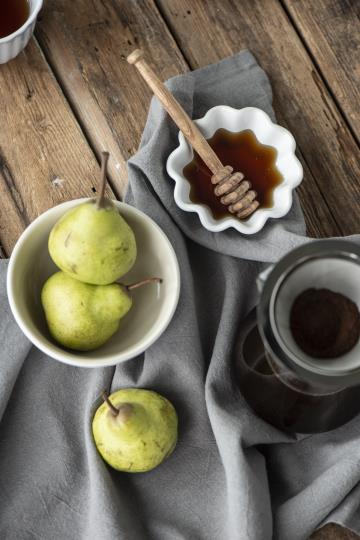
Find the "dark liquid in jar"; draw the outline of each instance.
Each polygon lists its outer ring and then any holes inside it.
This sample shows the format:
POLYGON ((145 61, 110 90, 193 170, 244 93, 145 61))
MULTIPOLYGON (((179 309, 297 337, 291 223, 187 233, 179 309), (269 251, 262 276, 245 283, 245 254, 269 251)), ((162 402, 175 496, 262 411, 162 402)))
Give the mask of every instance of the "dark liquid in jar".
POLYGON ((20 28, 27 20, 29 16, 30 10, 28 0, 0 0, 0 38, 3 38, 11 34, 20 28))
MULTIPOLYGON (((269 208, 273 206, 273 189, 282 182, 283 177, 276 167, 277 150, 273 147, 261 144, 250 129, 235 133, 222 128, 217 130, 211 138, 207 140, 224 165, 232 165, 234 172, 241 171, 251 183, 253 188, 258 194, 257 199, 260 204, 260 208, 269 208)), ((191 185, 190 196, 191 201, 198 204, 204 204, 210 208, 215 219, 220 219, 229 215, 227 208, 214 193, 214 187, 210 181, 212 174, 200 157, 194 151, 194 158, 183 170, 184 175, 191 185)))
POLYGON ((256 323, 256 316, 253 311, 242 324, 248 332, 243 342, 236 344, 234 352, 234 365, 237 382, 243 396, 253 410, 263 419, 281 430, 293 433, 316 433, 329 431, 343 425, 360 412, 359 389, 355 387, 347 388, 337 392, 320 395, 312 395, 301 392, 299 384, 299 389, 286 385, 273 370, 266 355, 265 350, 256 323))

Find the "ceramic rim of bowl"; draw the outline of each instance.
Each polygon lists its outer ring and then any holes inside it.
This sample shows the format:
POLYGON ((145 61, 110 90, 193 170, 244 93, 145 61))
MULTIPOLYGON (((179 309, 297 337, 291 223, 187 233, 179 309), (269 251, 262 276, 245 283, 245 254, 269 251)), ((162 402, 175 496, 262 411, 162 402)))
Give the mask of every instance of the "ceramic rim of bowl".
POLYGON ((110 355, 100 360, 89 357, 85 357, 86 353, 76 353, 76 351, 66 350, 62 352, 60 346, 54 344, 55 350, 51 347, 51 342, 47 340, 50 345, 45 344, 35 336, 23 321, 18 309, 16 301, 13 294, 14 286, 13 281, 17 259, 21 252, 22 247, 32 233, 34 228, 38 226, 56 209, 63 207, 69 209, 77 204, 90 200, 90 198, 85 198, 66 202, 56 206, 48 210, 36 218, 25 230, 19 238, 10 257, 7 275, 7 293, 10 307, 17 324, 32 344, 50 357, 63 363, 78 367, 95 368, 113 366, 123 362, 134 358, 149 348, 161 335, 166 329, 172 319, 178 304, 180 293, 180 269, 176 254, 167 236, 157 224, 141 210, 116 200, 112 201, 118 208, 125 206, 144 221, 156 230, 162 236, 166 243, 173 263, 175 268, 175 274, 174 278, 175 290, 173 301, 170 309, 164 322, 158 327, 156 331, 151 332, 147 339, 136 346, 133 346, 130 350, 119 355, 110 355))

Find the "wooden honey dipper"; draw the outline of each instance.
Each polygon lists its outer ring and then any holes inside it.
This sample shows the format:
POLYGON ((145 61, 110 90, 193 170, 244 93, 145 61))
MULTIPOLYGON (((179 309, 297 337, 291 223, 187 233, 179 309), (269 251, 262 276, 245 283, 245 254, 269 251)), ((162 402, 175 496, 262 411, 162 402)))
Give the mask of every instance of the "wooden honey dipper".
POLYGON ((224 166, 216 154, 198 128, 164 84, 156 75, 144 59, 142 50, 136 48, 127 58, 128 63, 135 65, 146 82, 185 137, 190 144, 200 156, 212 173, 211 182, 215 185, 214 192, 216 196, 220 198, 221 203, 225 205, 231 213, 235 214, 238 218, 243 219, 249 216, 259 207, 259 203, 256 199, 257 195, 256 191, 251 189, 251 184, 248 180, 244 179, 244 175, 240 172, 233 173, 233 168, 228 165, 224 166))

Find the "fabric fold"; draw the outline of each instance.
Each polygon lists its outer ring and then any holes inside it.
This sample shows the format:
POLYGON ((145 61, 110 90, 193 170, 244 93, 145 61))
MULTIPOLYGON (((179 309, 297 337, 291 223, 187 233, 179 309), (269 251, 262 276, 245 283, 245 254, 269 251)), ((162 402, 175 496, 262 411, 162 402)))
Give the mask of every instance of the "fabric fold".
MULTIPOLYGON (((247 238, 234 231, 212 234, 201 226, 197 215, 183 212, 176 206, 173 197, 174 182, 166 175, 166 159, 177 144, 177 129, 153 98, 139 151, 129 162, 130 187, 126 199, 155 220, 167 235, 177 254, 181 272, 181 296, 175 316, 161 338, 141 356, 112 368, 91 370, 72 368, 50 359, 29 344, 18 328, 10 313, 5 290, 6 262, 0 262, 0 520, 0 537, 9 540, 27 540, 31 538, 82 540, 252 540, 305 540, 315 528, 328 521, 338 521, 360 531, 358 500, 360 418, 331 433, 304 437, 284 434, 257 417, 245 402, 232 376, 231 355, 235 337, 243 319, 258 301, 255 278, 265 263, 274 262, 291 249, 306 241, 302 214, 296 195, 291 212, 283 219, 269 222, 259 234, 247 238), (163 394, 174 403, 179 415, 179 442, 173 455, 157 469, 145 474, 121 474, 106 466, 96 451, 91 434, 91 421, 102 390, 111 387, 111 391, 130 386, 153 389, 163 394)), ((267 77, 250 52, 244 51, 217 64, 171 79, 167 85, 193 118, 199 118, 212 106, 223 104, 238 108, 248 106, 260 107, 274 119, 271 88, 267 77)))

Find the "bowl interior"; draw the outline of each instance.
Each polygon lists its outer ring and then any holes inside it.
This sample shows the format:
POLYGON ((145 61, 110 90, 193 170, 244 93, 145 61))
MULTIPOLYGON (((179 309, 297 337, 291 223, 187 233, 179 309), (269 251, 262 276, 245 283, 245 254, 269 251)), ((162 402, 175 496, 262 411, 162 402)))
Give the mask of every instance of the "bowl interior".
POLYGON ((141 212, 123 203, 115 202, 122 215, 134 231, 137 243, 138 253, 135 265, 121 280, 126 284, 148 277, 160 277, 164 282, 160 285, 149 285, 133 291, 133 307, 120 323, 118 331, 107 343, 97 350, 83 353, 63 349, 52 339, 48 331, 40 298, 41 289, 48 277, 58 270, 49 255, 47 245, 50 230, 59 218, 70 208, 83 200, 62 204, 52 209, 41 216, 28 228, 18 242, 10 261, 8 289, 11 306, 18 323, 31 341, 49 355, 63 362, 86 367, 95 367, 101 365, 113 365, 133 357, 142 352, 156 340, 168 324, 176 308, 179 291, 179 270, 175 253, 167 237, 151 219, 141 212))
POLYGON ((236 220, 231 215, 216 220, 209 208, 202 204, 192 202, 190 198, 190 184, 183 174, 183 169, 193 158, 193 150, 179 131, 179 145, 170 155, 167 162, 167 170, 169 174, 175 181, 174 199, 176 203, 182 210, 198 213, 200 220, 204 227, 211 231, 216 232, 232 227, 245 234, 252 234, 259 231, 263 226, 268 218, 278 218, 284 216, 290 210, 292 202, 292 190, 300 184, 303 174, 302 167, 295 155, 295 141, 290 132, 280 126, 273 123, 268 115, 260 109, 249 107, 237 110, 227 106, 216 106, 209 110, 203 118, 195 121, 200 130, 207 139, 213 136, 219 128, 223 128, 231 132, 252 131, 260 144, 266 145, 274 148, 277 153, 275 165, 283 177, 282 181, 273 191, 273 205, 269 208, 260 208, 246 220, 236 220))
POLYGON ((348 370, 358 369, 360 365, 360 341, 346 354, 334 359, 315 359, 302 351, 293 338, 290 326, 290 314, 293 303, 297 296, 306 289, 313 288, 319 289, 324 288, 343 294, 360 306, 359 267, 357 261, 339 259, 335 257, 327 257, 325 258, 317 258, 301 265, 292 272, 282 285, 277 294, 272 317, 272 326, 277 339, 281 342, 282 346, 292 353, 292 358, 299 364, 315 370, 324 369, 332 373, 338 374, 348 370))

